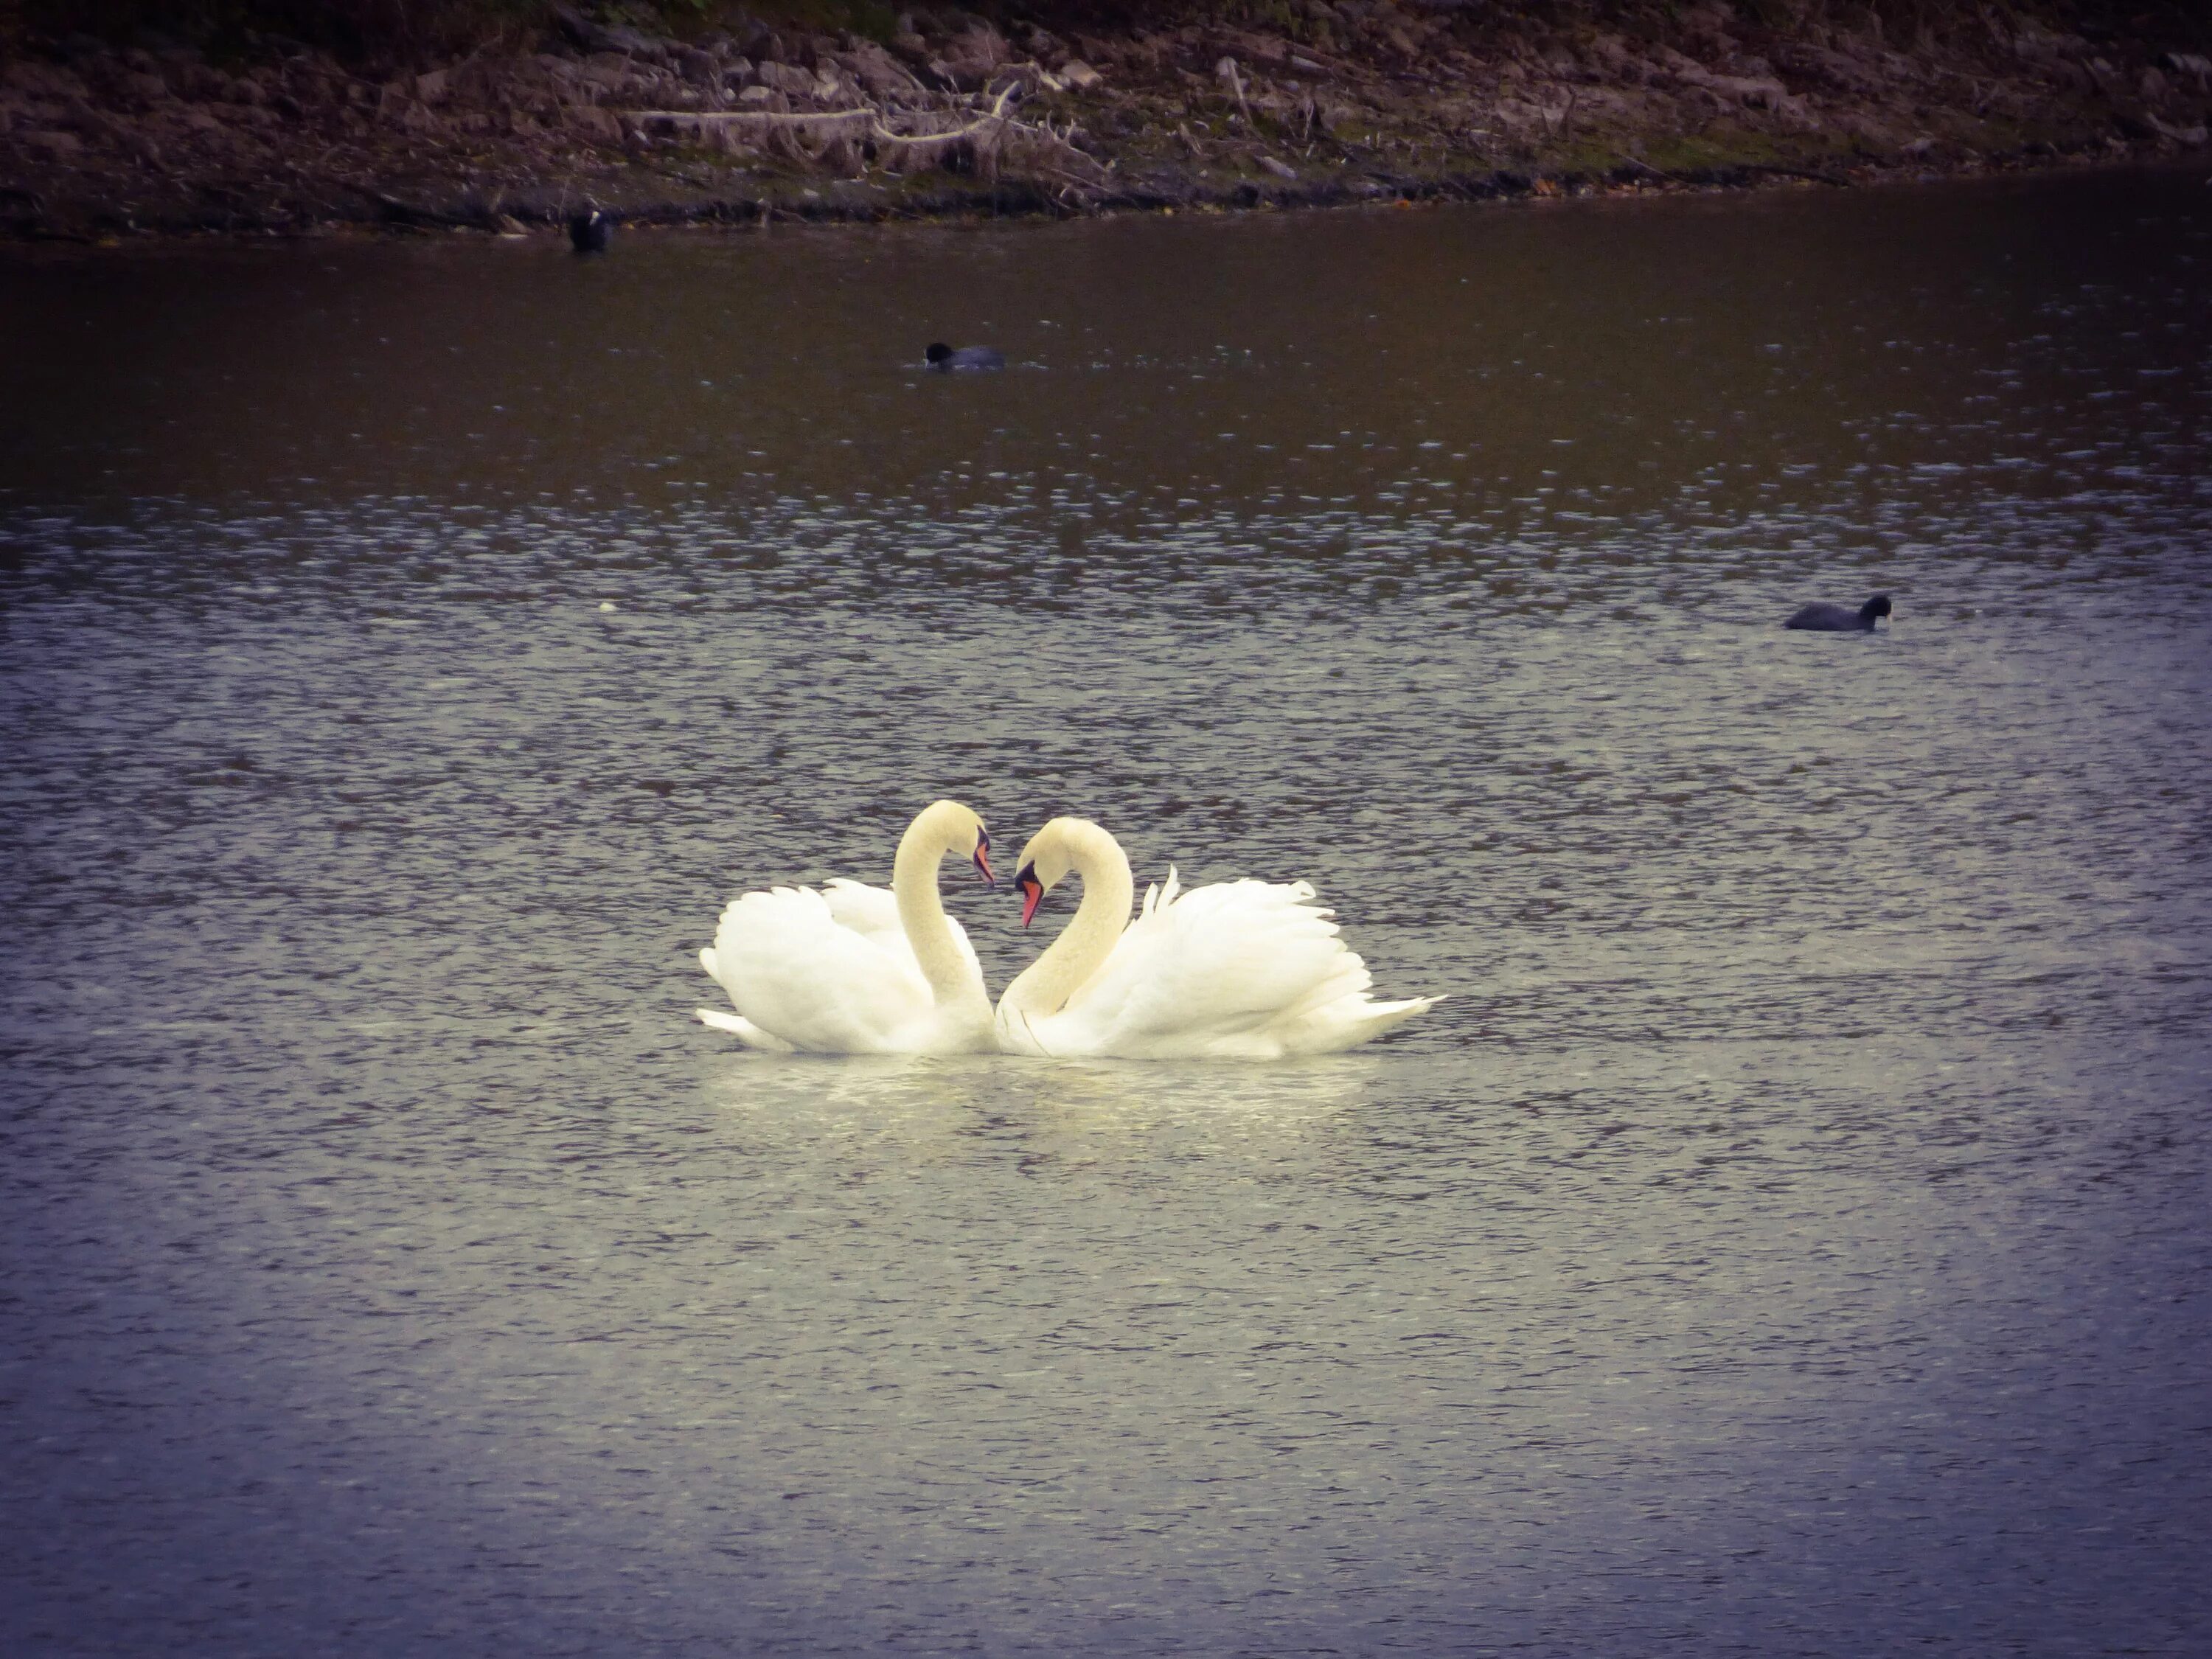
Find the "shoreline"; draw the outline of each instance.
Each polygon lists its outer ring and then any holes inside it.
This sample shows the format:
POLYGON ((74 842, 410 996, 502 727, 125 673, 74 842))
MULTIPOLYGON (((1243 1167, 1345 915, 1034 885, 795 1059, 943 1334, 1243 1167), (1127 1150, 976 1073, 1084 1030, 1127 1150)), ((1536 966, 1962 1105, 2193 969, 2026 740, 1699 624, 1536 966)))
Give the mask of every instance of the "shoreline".
POLYGON ((1861 184, 2211 154, 2212 59, 2155 29, 2103 38, 1980 12, 1957 32, 1893 48, 1870 10, 1855 29, 1822 21, 1771 29, 1719 3, 1688 8, 1658 33, 1501 19, 1458 1, 1305 0, 1266 27, 1216 21, 1101 34, 1000 27, 970 13, 901 13, 887 44, 845 31, 817 35, 739 16, 732 28, 681 39, 601 22, 559 5, 546 28, 411 67, 361 65, 269 36, 223 59, 160 37, 126 46, 82 40, 0 65, 0 239, 94 244, 147 236, 303 236, 351 231, 552 233, 589 206, 641 226, 874 222, 1192 209, 1199 211, 1861 184))

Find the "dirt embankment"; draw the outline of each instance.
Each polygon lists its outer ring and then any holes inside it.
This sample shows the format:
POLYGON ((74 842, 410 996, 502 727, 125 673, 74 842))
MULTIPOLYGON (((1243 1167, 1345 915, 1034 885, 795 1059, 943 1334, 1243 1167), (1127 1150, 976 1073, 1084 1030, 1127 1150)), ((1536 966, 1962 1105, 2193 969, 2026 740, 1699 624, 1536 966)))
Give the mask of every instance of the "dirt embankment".
POLYGON ((729 27, 678 40, 554 6, 544 24, 447 60, 373 71, 270 36, 220 58, 156 36, 125 47, 76 37, 0 66, 0 234, 95 239, 152 232, 295 233, 345 224, 519 232, 554 226, 589 204, 629 221, 744 222, 783 216, 860 218, 1684 188, 1778 179, 1826 181, 2192 149, 2206 145, 2212 79, 2203 41, 2153 24, 2084 33, 1995 10, 1905 43, 1885 38, 1875 14, 1772 27, 1714 0, 1656 21, 1540 26, 1477 0, 1285 0, 1261 22, 1206 21, 1097 33, 994 25, 973 13, 914 9, 882 41, 723 16, 729 27))

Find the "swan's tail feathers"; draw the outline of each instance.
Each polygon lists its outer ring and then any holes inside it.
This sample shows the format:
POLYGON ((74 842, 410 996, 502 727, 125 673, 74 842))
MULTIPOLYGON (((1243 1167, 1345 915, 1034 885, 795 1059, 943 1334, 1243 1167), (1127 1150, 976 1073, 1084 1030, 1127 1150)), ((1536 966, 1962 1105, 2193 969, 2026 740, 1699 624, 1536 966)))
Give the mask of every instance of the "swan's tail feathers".
POLYGON ((1363 994, 1346 998, 1316 1012, 1292 1034, 1286 1051, 1292 1054, 1314 1054, 1338 1052, 1370 1042, 1447 999, 1443 995, 1424 996, 1389 1002, 1375 1002, 1363 994))
POLYGON ((1372 976, 1361 957, 1337 940, 1338 926, 1332 921, 1323 923, 1328 942, 1310 989, 1285 1010, 1279 1018, 1287 1022, 1308 1018, 1336 1005, 1346 1003, 1368 1004, 1372 976))
POLYGON ((719 963, 714 951, 711 946, 703 948, 698 952, 698 959, 702 969, 709 977, 720 981, 719 963))
POLYGON ((739 1016, 719 1011, 702 1008, 696 1011, 697 1018, 708 1026, 735 1036, 747 1046, 763 1051, 786 1054, 798 1053, 795 1046, 763 1030, 739 1016))

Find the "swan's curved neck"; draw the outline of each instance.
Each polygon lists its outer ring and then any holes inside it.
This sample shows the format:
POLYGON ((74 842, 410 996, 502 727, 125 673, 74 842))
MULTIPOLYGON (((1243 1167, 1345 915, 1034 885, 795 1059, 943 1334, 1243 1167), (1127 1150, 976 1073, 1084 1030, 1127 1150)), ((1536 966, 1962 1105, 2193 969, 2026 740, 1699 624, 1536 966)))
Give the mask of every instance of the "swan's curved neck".
POLYGON ((1008 987, 1001 1003, 1024 1014, 1041 1017, 1055 1013, 1105 963, 1128 923, 1134 887, 1127 859, 1111 835, 1087 822, 1068 828, 1064 842, 1072 872, 1081 878, 1085 892, 1076 915, 1051 945, 1008 987))
POLYGON ((900 841, 895 858, 892 888, 902 930, 939 1003, 953 1000, 967 988, 968 973, 942 902, 939 883, 939 862, 967 833, 966 824, 933 807, 916 817, 900 841))

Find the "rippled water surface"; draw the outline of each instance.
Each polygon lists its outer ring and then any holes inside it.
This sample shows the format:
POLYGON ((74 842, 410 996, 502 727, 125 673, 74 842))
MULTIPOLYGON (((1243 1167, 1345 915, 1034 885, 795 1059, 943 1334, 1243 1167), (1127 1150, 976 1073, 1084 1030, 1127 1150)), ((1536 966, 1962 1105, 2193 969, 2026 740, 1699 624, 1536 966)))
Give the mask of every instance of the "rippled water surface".
MULTIPOLYGON (((597 262, 535 244, 435 242, 9 255, 0 268, 0 719, 4 724, 0 1627, 8 1652, 48 1654, 2203 1654, 2212 1644, 2211 1241, 2212 196, 2199 172, 1726 200, 679 239, 632 234, 597 262), (1055 811, 1100 817, 1148 877, 1312 878, 1389 993, 1449 992, 1442 1008, 1368 1050, 1283 1066, 767 1060, 690 1021, 714 914, 749 885, 887 872, 905 818, 940 793, 981 809, 1006 854, 1055 811), (1789 609, 1884 590, 1897 614, 1879 638, 1786 634, 1789 609), (935 378, 908 366, 934 337, 1006 349, 1003 376, 935 378)), ((995 987, 1035 950, 1008 896, 955 886, 995 987)))

